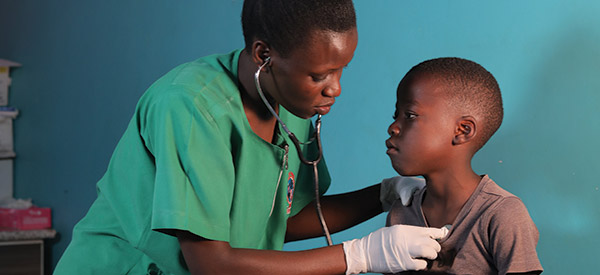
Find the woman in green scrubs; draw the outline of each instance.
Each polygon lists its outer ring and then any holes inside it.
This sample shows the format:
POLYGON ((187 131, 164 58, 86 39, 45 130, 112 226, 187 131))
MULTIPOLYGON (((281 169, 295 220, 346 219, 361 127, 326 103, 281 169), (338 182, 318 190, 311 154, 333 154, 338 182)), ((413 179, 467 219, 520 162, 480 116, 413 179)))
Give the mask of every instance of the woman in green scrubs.
MULTIPOLYGON (((316 114, 327 114, 341 91, 339 82, 343 69, 351 60, 357 44, 355 13, 351 0, 313 1, 253 0, 244 2, 242 18, 246 47, 226 54, 209 56, 178 66, 154 83, 141 98, 129 126, 117 146, 105 174, 97 185, 98 197, 85 217, 75 226, 72 241, 59 262, 54 274, 331 274, 368 272, 395 272, 407 269, 424 268, 424 261, 415 259, 421 257, 435 258, 440 246, 431 238, 440 233, 431 229, 417 229, 400 226, 382 229, 366 237, 338 245, 305 251, 281 252, 284 241, 299 240, 323 235, 315 210, 312 167, 302 165, 291 141, 260 99, 254 81, 254 72, 269 58, 270 62, 262 69, 260 81, 267 98, 284 123, 302 141, 308 141, 314 130, 310 118, 316 114)), ((380 186, 375 185, 358 191, 322 198, 324 214, 332 233, 343 230, 381 213, 380 186)), ((324 161, 319 164, 320 194, 327 190, 330 180, 324 161)), ((302 151, 308 156, 314 156, 317 149, 314 145, 303 145, 302 151)))

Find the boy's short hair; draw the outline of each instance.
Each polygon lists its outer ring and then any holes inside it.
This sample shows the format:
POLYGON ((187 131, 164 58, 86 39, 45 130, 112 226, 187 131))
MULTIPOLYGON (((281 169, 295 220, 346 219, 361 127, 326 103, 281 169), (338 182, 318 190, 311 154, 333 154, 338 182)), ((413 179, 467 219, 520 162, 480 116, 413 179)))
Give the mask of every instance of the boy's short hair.
POLYGON ((263 40, 276 50, 283 56, 288 56, 295 48, 304 44, 313 30, 325 30, 339 32, 343 32, 356 27, 356 16, 352 0, 245 0, 242 12, 242 25, 246 50, 251 51, 252 43, 258 39, 263 40))
POLYGON ((443 58, 438 58, 425 61, 413 67, 406 75, 428 74, 434 77, 439 81, 443 81, 447 88, 445 92, 449 105, 461 112, 468 111, 464 114, 478 116, 483 118, 483 123, 480 121, 477 133, 475 150, 479 150, 491 137, 499 128, 503 119, 503 106, 500 88, 494 76, 482 66, 472 61, 460 58, 452 57, 447 57, 443 58))

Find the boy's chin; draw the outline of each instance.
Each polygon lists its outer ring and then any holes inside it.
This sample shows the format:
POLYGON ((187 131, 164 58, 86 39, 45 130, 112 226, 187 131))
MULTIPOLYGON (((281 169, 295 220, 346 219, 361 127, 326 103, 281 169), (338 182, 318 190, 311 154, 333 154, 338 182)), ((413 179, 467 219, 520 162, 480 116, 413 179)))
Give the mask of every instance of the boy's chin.
POLYGON ((394 170, 400 175, 406 177, 416 176, 420 176, 420 174, 415 171, 411 171, 411 170, 397 165, 393 165, 394 170))

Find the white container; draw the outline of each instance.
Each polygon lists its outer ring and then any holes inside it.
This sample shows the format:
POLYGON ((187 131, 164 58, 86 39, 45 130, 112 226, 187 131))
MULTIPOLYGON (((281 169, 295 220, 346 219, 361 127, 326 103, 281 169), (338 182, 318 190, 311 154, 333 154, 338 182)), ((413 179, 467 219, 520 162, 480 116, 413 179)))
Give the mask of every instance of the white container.
POLYGON ((13 159, 0 159, 0 201, 13 197, 13 159))
POLYGON ((11 78, 9 77, 10 67, 15 67, 22 66, 18 63, 14 62, 8 60, 0 59, 0 106, 4 106, 8 105, 8 87, 10 86, 11 82, 11 78))
POLYGON ((10 158, 15 157, 14 147, 13 132, 13 119, 17 118, 18 112, 15 108, 0 108, 0 159, 6 158, 10 158))
POLYGON ((7 73, 3 73, 2 71, 6 71, 8 70, 4 67, 0 67, 0 106, 6 106, 8 103, 8 86, 9 88, 11 82, 11 78, 9 78, 7 73))

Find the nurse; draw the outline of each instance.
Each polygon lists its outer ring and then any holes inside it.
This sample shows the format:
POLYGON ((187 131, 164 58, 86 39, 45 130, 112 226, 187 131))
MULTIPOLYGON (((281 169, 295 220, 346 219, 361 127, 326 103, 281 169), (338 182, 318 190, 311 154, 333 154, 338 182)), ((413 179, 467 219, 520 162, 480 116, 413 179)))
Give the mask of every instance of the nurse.
MULTIPOLYGON (((246 47, 227 54, 209 56, 178 66, 155 82, 140 99, 133 118, 115 150, 106 173, 97 184, 98 196, 86 215, 74 228, 73 239, 58 264, 54 274, 351 274, 367 272, 393 272, 425 268, 426 262, 422 258, 435 258, 440 247, 434 239, 444 236, 440 229, 399 226, 383 228, 364 237, 336 245, 305 251, 281 251, 284 242, 322 236, 320 224, 315 211, 312 168, 301 163, 290 140, 258 95, 253 75, 263 65, 259 79, 267 100, 290 130, 302 141, 308 141, 314 130, 310 118, 317 114, 327 114, 341 91, 339 82, 343 69, 351 60, 357 44, 357 33, 354 7, 351 0, 249 0, 244 2, 242 21, 246 47)), ((322 197, 322 206, 330 231, 336 232, 353 226, 382 212, 380 197, 395 197, 403 185, 395 186, 389 182, 386 188, 376 185, 350 193, 322 197)), ((325 192, 331 181, 324 161, 319 164, 320 195, 325 192)), ((317 149, 314 143, 301 146, 307 157, 315 156, 317 149)))

